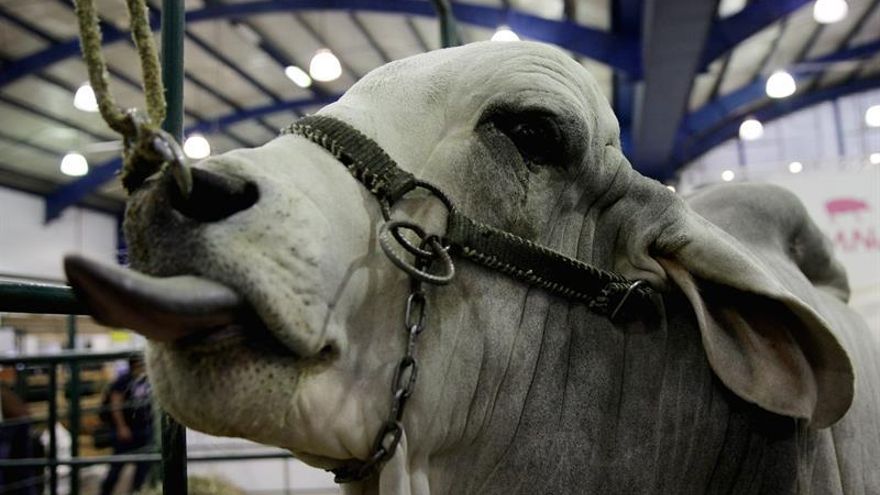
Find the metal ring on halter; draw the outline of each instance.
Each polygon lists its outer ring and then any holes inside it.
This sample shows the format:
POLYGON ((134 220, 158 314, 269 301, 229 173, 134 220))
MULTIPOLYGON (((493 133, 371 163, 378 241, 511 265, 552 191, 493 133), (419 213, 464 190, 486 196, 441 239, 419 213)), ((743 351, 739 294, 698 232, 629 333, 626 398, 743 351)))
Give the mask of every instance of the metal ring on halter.
POLYGON ((395 240, 410 253, 419 258, 432 259, 436 257, 433 251, 426 250, 419 247, 414 244, 401 233, 402 229, 412 230, 418 237, 422 245, 429 235, 420 226, 414 223, 410 225, 402 221, 398 221, 388 228, 395 240))
POLYGON ((419 188, 424 189, 431 193, 435 197, 442 202, 448 211, 452 211, 454 208, 452 202, 446 194, 436 186, 428 182, 416 179, 414 182, 414 189, 419 188))
MULTIPOLYGON (((455 274, 454 265, 447 249, 443 247, 439 240, 436 236, 426 236, 423 229, 416 224, 406 221, 396 220, 387 222, 381 226, 378 236, 380 247, 394 264, 415 279, 436 285, 444 285, 450 282, 455 274), (417 259, 439 260, 443 267, 439 274, 433 274, 420 268, 406 260, 395 250, 390 241, 394 236, 389 234, 394 230, 400 228, 406 228, 416 233, 431 249, 430 256, 421 257, 417 255, 417 259)), ((420 247, 419 251, 429 252, 420 247)))
POLYGON ((630 284, 620 301, 608 318, 613 321, 628 299, 634 290, 639 286, 643 284, 648 283, 644 280, 637 280, 630 284))
POLYGON ((390 202, 385 198, 379 198, 381 213, 386 221, 391 221, 391 211, 397 201, 416 189, 423 189, 427 191, 444 205, 448 213, 454 211, 454 206, 448 196, 436 186, 426 181, 415 179, 407 190, 394 202, 390 202))

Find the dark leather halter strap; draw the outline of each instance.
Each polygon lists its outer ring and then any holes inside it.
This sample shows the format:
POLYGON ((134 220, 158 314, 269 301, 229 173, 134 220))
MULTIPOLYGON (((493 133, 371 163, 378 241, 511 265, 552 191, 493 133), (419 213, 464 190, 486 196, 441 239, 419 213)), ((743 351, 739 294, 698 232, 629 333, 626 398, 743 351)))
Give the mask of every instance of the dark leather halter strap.
MULTIPOLYGON (((504 273, 524 282, 544 289, 567 298, 584 302, 592 311, 614 319, 625 304, 629 310, 648 303, 653 290, 642 282, 629 280, 614 273, 600 269, 515 235, 478 222, 461 213, 454 205, 435 185, 429 188, 447 204, 449 211, 447 230, 443 238, 455 255, 462 256, 486 267, 504 273)), ((282 134, 292 134, 304 137, 326 149, 344 165, 388 209, 404 195, 423 184, 410 173, 400 168, 377 143, 346 123, 328 116, 314 115, 300 119, 282 130, 282 134)))

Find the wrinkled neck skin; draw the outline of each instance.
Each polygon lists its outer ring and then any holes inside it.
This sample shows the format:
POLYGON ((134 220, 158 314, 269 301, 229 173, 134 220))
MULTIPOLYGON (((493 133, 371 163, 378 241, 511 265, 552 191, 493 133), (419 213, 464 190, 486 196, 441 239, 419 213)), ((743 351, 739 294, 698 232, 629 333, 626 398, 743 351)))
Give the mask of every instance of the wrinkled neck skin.
MULTIPOLYGON (((658 431, 663 407, 674 407, 673 421, 709 423, 726 412, 700 347, 697 329, 679 323, 674 334, 662 323, 616 325, 587 311, 583 305, 569 302, 463 260, 457 260, 458 277, 447 287, 429 287, 429 320, 418 349, 420 372, 417 388, 404 417, 406 437, 396 455, 373 480, 343 486, 351 494, 568 493, 626 492, 628 487, 643 487, 646 493, 657 484, 645 468, 649 459, 662 460, 668 447, 681 448, 684 459, 695 463, 698 454, 687 450, 696 437, 684 433, 675 444, 668 438, 682 432, 658 431), (718 400, 704 405, 706 395, 718 400), (673 370, 664 378, 667 366, 673 370)), ((662 273, 643 259, 614 259, 621 243, 649 243, 662 232, 662 213, 678 201, 664 194, 665 188, 634 173, 621 158, 598 174, 592 172, 589 184, 574 184, 561 194, 536 241, 601 268, 615 270, 662 285, 662 273), (624 238, 618 228, 634 220, 647 222, 640 239, 624 238), (647 200, 669 204, 640 205, 647 200)), ((465 196, 459 208, 482 221, 477 195, 465 196)), ((665 476, 685 478, 692 464, 663 465, 665 476)), ((434 218, 437 208, 413 206, 407 212, 418 218, 434 218)), ((662 428, 678 430, 674 422, 662 428)))
MULTIPOLYGON (((787 493, 798 481, 779 474, 779 463, 793 465, 809 441, 800 425, 785 418, 771 417, 750 408, 721 388, 708 365, 689 307, 680 297, 667 298, 654 315, 644 315, 634 321, 614 324, 584 308, 460 259, 457 279, 449 286, 429 289, 430 320, 418 349, 421 366, 418 385, 404 419, 407 436, 397 454, 374 480, 344 486, 348 494, 577 493, 699 493, 734 486, 747 491, 756 479, 775 493, 787 493), (727 436, 733 431, 740 436, 735 442, 727 436)), ((649 259, 615 259, 620 243, 640 243, 661 251, 672 242, 683 242, 668 233, 676 227, 662 223, 680 203, 661 186, 635 174, 623 160, 580 194, 560 197, 555 214, 536 241, 602 268, 663 284, 662 271, 654 272, 649 259), (644 223, 634 238, 626 238, 616 229, 625 221, 644 223)), ((476 212, 476 204, 463 204, 464 212, 476 212)))
MULTIPOLYGON (((757 463, 741 477, 753 481, 757 471, 790 460, 788 450, 769 455, 762 447, 749 448, 749 418, 754 412, 741 405, 735 411, 708 366, 691 310, 680 297, 665 300, 654 314, 615 324, 570 302, 464 260, 457 260, 457 277, 449 286, 428 288, 429 320, 418 347, 419 379, 403 419, 406 435, 395 457, 371 480, 344 486, 347 494, 573 493, 698 493, 735 485, 741 462, 757 463), (747 443, 733 445, 725 441, 727 429, 737 429, 747 443)), ((462 211, 477 220, 514 233, 598 267, 665 288, 665 273, 651 256, 673 251, 688 240, 680 237, 683 202, 664 187, 635 173, 620 152, 616 124, 586 121, 588 162, 568 170, 519 168, 474 136, 482 109, 467 120, 468 108, 484 108, 489 102, 444 100, 416 89, 444 86, 447 76, 438 67, 429 85, 410 82, 413 94, 395 93, 393 101, 359 98, 357 85, 338 103, 321 110, 366 131, 403 167, 445 189, 462 211), (493 160, 512 164, 503 175, 480 165, 493 160), (423 143, 414 153, 406 140, 423 143), (394 118, 381 118, 385 111, 394 113, 394 118)), ((400 209, 435 232, 442 230, 444 213, 436 201, 406 200, 400 209)), ((368 326, 403 326, 396 320, 399 310, 365 308, 352 319, 368 326)), ((464 88, 455 95, 479 95, 479 88, 464 88)), ((772 486, 791 487, 791 480, 778 477, 772 486)), ((402 309, 406 281, 401 276, 400 302, 394 304, 402 309)), ((392 65, 388 80, 407 67, 392 65)), ((797 425, 787 421, 782 429, 791 433, 797 425)), ((391 397, 378 400, 382 409, 391 397)))

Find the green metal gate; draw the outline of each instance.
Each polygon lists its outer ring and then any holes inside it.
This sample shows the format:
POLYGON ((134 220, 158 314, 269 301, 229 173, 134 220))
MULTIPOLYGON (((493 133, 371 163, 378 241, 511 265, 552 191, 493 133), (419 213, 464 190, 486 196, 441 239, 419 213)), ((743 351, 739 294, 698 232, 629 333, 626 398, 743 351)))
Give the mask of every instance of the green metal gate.
MULTIPOLYGON (((126 358, 138 354, 131 352, 112 352, 108 353, 78 352, 74 350, 76 328, 74 315, 86 315, 88 310, 76 299, 70 287, 41 284, 5 282, 0 284, 0 312, 68 315, 68 351, 53 354, 0 358, 0 366, 42 366, 48 369, 49 391, 47 426, 49 434, 48 456, 41 459, 14 459, 0 460, 0 467, 43 467, 49 469, 49 494, 56 495, 58 491, 58 466, 71 466, 70 494, 79 495, 79 468, 90 465, 141 462, 162 463, 163 493, 167 495, 187 495, 186 461, 197 462, 289 458, 288 454, 251 454, 235 456, 194 456, 187 459, 185 429, 165 413, 161 413, 161 453, 148 453, 84 458, 79 456, 79 440, 81 413, 79 368, 82 363, 107 361, 126 358), (66 365, 71 371, 69 419, 72 441, 70 459, 58 460, 55 426, 59 419, 57 399, 58 381, 58 368, 66 365)), ((167 115, 162 127, 179 141, 182 136, 183 110, 183 56, 184 2, 177 0, 163 0, 161 16, 161 51, 163 82, 166 91, 167 115)))
POLYGON ((185 429, 166 414, 162 413, 161 453, 149 453, 88 457, 80 457, 79 438, 83 410, 80 406, 80 366, 84 363, 117 360, 139 355, 140 351, 96 352, 79 352, 74 350, 76 333, 75 315, 86 315, 85 309, 75 298, 70 287, 28 283, 2 282, 0 286, 0 312, 68 315, 68 350, 51 354, 7 357, 0 357, 0 366, 32 367, 39 366, 47 369, 49 381, 47 429, 49 436, 47 458, 25 459, 0 459, 0 467, 36 467, 49 469, 48 484, 50 495, 58 494, 58 466, 71 466, 70 495, 79 495, 80 489, 79 468, 100 464, 124 464, 137 462, 162 463, 163 494, 171 495, 186 495, 186 462, 236 461, 291 458, 290 454, 272 453, 255 453, 236 455, 199 455, 186 458, 185 429), (57 401, 59 367, 67 366, 70 371, 68 419, 72 441, 70 459, 58 459, 55 426, 60 418, 57 401))

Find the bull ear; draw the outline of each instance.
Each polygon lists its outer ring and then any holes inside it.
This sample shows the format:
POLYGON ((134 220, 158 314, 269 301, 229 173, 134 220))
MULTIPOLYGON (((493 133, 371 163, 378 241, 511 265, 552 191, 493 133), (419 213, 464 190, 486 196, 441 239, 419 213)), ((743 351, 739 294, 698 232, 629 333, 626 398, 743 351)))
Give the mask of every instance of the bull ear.
POLYGON ((738 396, 772 413, 805 419, 816 428, 828 427, 842 417, 852 403, 854 375, 849 358, 822 317, 775 280, 757 258, 749 254, 738 241, 688 209, 685 230, 663 244, 677 243, 679 248, 663 249, 657 259, 670 279, 682 290, 694 309, 709 363, 722 382, 738 396))

